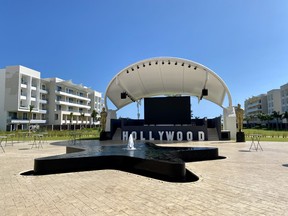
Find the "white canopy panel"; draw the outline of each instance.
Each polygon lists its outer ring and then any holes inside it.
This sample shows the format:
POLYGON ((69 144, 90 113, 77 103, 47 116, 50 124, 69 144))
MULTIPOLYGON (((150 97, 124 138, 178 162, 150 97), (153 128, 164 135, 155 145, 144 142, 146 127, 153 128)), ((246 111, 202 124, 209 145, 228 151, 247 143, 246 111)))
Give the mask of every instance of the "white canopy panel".
POLYGON ((143 98, 164 95, 184 95, 195 96, 200 99, 204 98, 222 107, 225 97, 228 96, 229 106, 232 106, 232 99, 229 91, 225 83, 218 75, 208 68, 198 63, 189 60, 171 57, 159 57, 141 61, 133 64, 120 71, 111 81, 108 86, 105 95, 105 104, 107 108, 107 98, 119 109, 133 102, 143 98), (208 89, 208 96, 202 96, 202 89, 208 89), (121 93, 126 93, 127 95, 126 99, 121 99, 121 93))

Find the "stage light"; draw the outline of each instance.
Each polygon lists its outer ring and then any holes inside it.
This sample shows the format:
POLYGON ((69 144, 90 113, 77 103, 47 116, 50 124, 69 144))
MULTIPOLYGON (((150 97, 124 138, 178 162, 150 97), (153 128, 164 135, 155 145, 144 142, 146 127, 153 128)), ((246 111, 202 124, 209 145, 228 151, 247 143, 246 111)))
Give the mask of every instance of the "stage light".
POLYGON ((191 65, 189 63, 188 68, 191 68, 191 65))
POLYGON ((184 63, 182 63, 182 66, 184 66, 184 63))
POLYGON ((128 74, 129 72, 127 69, 126 73, 128 74))
POLYGON ((202 89, 202 96, 208 96, 208 89, 204 89, 206 88, 202 89))
POLYGON ((137 69, 139 69, 139 66, 137 64, 137 69))
POLYGON ((127 96, 126 92, 122 92, 121 95, 121 99, 126 99, 126 95, 127 96))
POLYGON ((134 71, 133 67, 132 70, 133 71, 134 71))
POLYGON ((177 62, 175 62, 175 65, 177 65, 177 62))
POLYGON ((170 61, 168 61, 169 66, 170 65, 170 61))
POLYGON ((145 64, 143 64, 143 67, 145 67, 145 64))
POLYGON ((156 61, 155 63, 157 66, 158 62, 158 61, 156 61))
POLYGON ((162 61, 162 65, 164 65, 164 61, 162 61))
POLYGON ((151 66, 151 62, 149 62, 149 66, 151 66))
POLYGON ((194 69, 195 71, 197 68, 197 66, 195 66, 194 69))

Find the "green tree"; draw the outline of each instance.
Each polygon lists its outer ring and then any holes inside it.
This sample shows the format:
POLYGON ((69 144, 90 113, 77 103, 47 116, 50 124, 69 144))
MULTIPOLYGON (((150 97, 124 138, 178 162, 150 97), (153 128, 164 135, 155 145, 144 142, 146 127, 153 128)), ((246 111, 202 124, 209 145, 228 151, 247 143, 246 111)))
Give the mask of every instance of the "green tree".
POLYGON ((69 116, 70 116, 70 130, 71 130, 73 122, 73 112, 71 112, 69 116))
POLYGON ((32 116, 32 112, 34 108, 34 105, 29 105, 29 120, 28 125, 29 135, 30 133, 30 128, 32 116))
POLYGON ((83 125, 83 121, 85 117, 85 114, 84 113, 80 113, 80 114, 81 128, 83 125))
POLYGON ((285 129, 287 129, 288 113, 286 110, 282 115, 282 119, 286 119, 285 129))
POLYGON ((273 119, 276 119, 276 126, 278 131, 279 127, 279 121, 282 117, 282 113, 281 115, 279 111, 277 112, 278 111, 273 111, 271 117, 272 115, 273 119))
POLYGON ((257 118, 261 121, 261 126, 263 122, 267 120, 267 115, 262 112, 257 114, 257 118))
POLYGON ((98 112, 94 109, 91 114, 91 116, 93 119, 93 124, 94 126, 97 120, 98 112))

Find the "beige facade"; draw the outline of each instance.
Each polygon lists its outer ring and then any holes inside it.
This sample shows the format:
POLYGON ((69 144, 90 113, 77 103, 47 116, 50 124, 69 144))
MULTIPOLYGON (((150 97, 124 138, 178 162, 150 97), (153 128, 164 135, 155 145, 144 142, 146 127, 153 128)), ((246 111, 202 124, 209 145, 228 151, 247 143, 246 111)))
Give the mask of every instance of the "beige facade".
POLYGON ((274 111, 282 113, 281 112, 281 94, 280 89, 274 89, 267 92, 267 102, 268 110, 268 114, 271 115, 274 111))
POLYGON ((256 115, 260 113, 264 113, 266 114, 268 113, 267 100, 267 94, 260 94, 262 95, 254 96, 246 100, 245 101, 245 116, 251 116, 256 115))
POLYGON ((283 84, 280 88, 281 94, 281 109, 283 113, 286 112, 288 112, 288 83, 284 85, 283 84))
POLYGON ((29 123, 32 125, 72 125, 92 124, 91 114, 94 109, 99 113, 103 105, 103 101, 101 93, 93 90, 82 85, 73 84, 72 81, 67 81, 57 78, 53 78, 41 79, 41 73, 37 71, 21 66, 10 66, 0 70, 1 86, 0 100, 4 102, 0 107, 0 124, 0 130, 4 130, 27 129, 29 123))

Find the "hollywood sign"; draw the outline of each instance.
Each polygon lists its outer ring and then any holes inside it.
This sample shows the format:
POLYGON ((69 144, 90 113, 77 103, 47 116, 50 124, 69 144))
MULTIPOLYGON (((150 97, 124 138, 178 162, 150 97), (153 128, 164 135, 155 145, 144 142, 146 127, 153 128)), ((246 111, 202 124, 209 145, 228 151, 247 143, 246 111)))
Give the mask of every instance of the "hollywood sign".
POLYGON ((122 140, 128 140, 131 133, 132 135, 135 140, 154 140, 156 139, 161 140, 174 141, 172 140, 182 141, 183 139, 188 141, 197 140, 193 138, 198 137, 197 141, 204 141, 205 139, 205 133, 202 131, 197 131, 197 135, 195 136, 192 131, 183 132, 181 131, 131 131, 129 135, 129 132, 130 131, 123 131, 122 134, 122 140))

